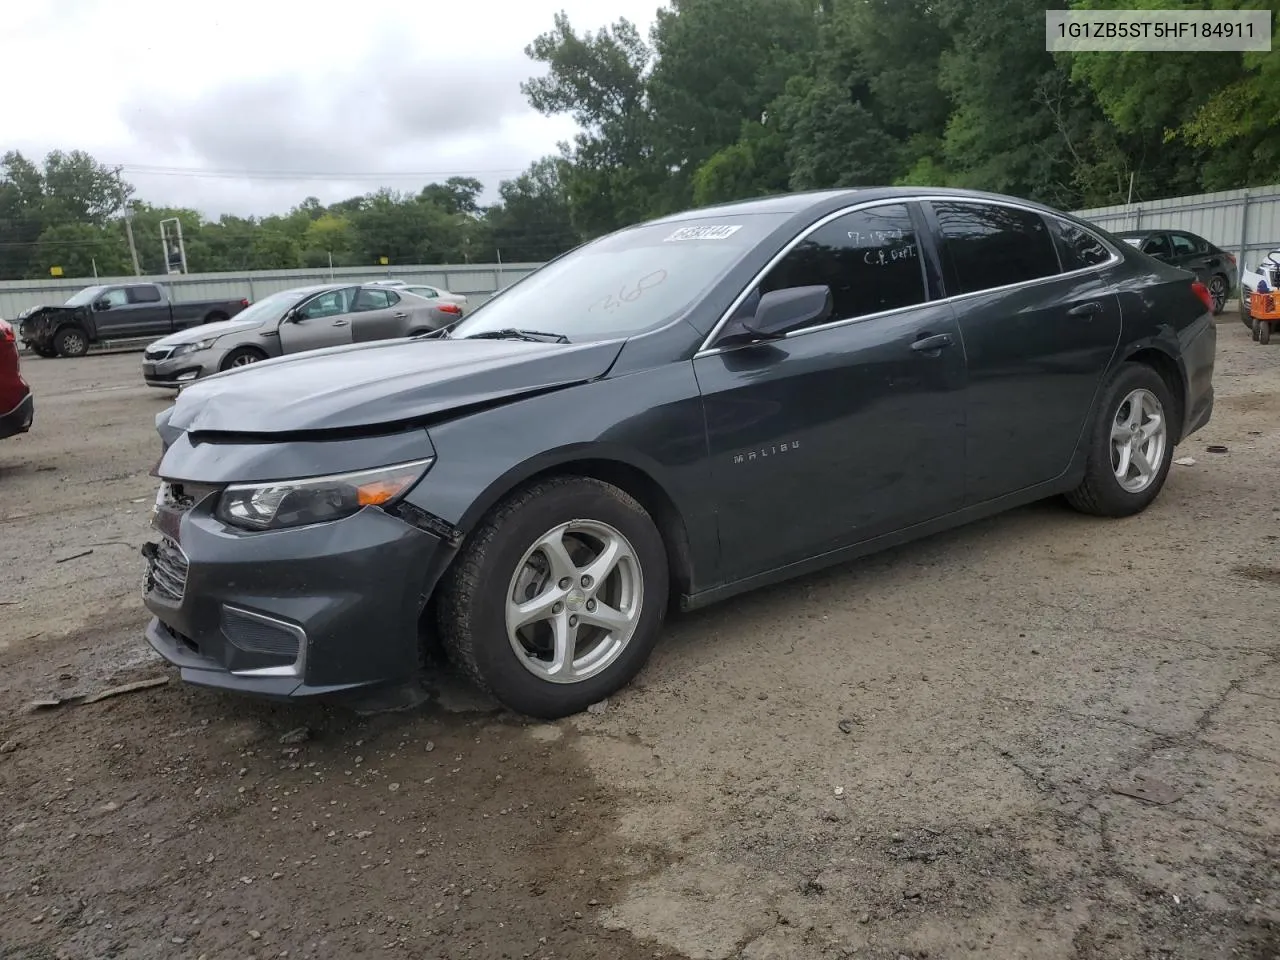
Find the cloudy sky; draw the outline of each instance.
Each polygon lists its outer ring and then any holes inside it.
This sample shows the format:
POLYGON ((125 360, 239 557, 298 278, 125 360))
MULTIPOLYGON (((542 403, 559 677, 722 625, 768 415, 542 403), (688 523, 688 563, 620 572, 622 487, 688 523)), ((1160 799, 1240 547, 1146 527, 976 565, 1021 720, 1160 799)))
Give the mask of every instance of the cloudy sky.
POLYGON ((573 134, 571 119, 541 117, 527 105, 518 85, 539 69, 523 52, 533 37, 552 28, 555 11, 564 10, 579 33, 627 16, 646 33, 662 0, 374 0, 364 3, 304 0, 28 0, 7 5, 4 20, 6 94, 0 98, 0 150, 17 149, 34 159, 53 149, 85 149, 101 161, 121 165, 142 200, 197 208, 207 215, 283 212, 309 194, 327 203, 384 186, 412 190, 454 174, 476 176, 492 189, 573 134))

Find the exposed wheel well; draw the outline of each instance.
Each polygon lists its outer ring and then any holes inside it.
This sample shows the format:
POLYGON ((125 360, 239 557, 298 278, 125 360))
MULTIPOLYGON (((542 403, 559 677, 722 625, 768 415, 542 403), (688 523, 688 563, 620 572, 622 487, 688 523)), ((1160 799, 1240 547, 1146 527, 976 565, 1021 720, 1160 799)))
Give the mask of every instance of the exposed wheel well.
POLYGON ((1160 350, 1152 348, 1145 348, 1126 358, 1126 362, 1137 363, 1150 367, 1164 380, 1175 402, 1177 408, 1172 432, 1174 444, 1181 441, 1185 417, 1186 387, 1182 374, 1175 361, 1160 350))
MULTIPOLYGON (((514 489, 554 476, 582 476, 595 478, 619 487, 637 500, 654 519, 667 550, 669 568, 673 587, 682 592, 691 592, 693 581, 692 557, 687 530, 683 518, 674 503, 660 485, 640 469, 619 461, 600 459, 583 459, 555 465, 524 479, 514 489)), ((504 497, 513 491, 506 491, 504 497)))
POLYGON ((224 321, 228 319, 228 315, 221 311, 213 311, 205 316, 203 322, 208 323, 224 321))

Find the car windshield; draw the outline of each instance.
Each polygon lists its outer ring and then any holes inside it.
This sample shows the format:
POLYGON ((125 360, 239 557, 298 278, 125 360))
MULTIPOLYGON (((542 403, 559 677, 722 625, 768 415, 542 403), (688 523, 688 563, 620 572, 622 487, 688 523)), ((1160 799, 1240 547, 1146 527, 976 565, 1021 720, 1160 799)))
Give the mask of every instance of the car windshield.
POLYGON ((80 306, 89 304, 107 287, 101 286, 94 286, 83 289, 65 301, 65 306, 80 306))
POLYGON ((235 315, 235 321, 269 322, 279 320, 288 309, 302 299, 305 294, 303 290, 287 290, 272 294, 260 300, 256 301, 248 307, 235 315))
POLYGON ((686 311, 744 255, 790 215, 786 214, 724 214, 702 218, 640 225, 596 240, 535 271, 482 305, 450 333, 451 340, 512 329, 561 334, 573 342, 629 336, 658 328, 686 311))

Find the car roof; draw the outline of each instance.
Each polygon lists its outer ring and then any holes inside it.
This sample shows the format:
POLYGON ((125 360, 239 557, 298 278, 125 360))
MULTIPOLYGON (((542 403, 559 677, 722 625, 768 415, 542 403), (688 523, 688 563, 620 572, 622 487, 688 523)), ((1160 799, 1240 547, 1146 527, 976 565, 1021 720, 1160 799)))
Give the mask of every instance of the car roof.
POLYGON ((910 199, 929 196, 1001 202, 1013 202, 1059 216, 1074 217, 1069 212, 1056 209, 1037 202, 1014 196, 959 188, 871 186, 860 188, 804 191, 688 209, 648 221, 652 224, 704 218, 714 215, 804 214, 821 216, 854 203, 879 200, 910 199))
POLYGON ((1113 235, 1123 238, 1128 237, 1136 238, 1149 236, 1156 233, 1169 233, 1178 234, 1205 239, 1200 235, 1191 231, 1179 228, 1144 228, 1142 229, 1136 229, 1112 231, 1113 235))

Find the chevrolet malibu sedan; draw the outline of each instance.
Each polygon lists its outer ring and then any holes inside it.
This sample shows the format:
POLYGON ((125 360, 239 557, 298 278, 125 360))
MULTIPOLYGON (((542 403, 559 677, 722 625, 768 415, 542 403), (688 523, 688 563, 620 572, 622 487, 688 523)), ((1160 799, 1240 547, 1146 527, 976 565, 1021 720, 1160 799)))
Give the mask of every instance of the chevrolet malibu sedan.
POLYGON ((197 383, 156 419, 164 449, 145 574, 146 638, 193 683, 268 696, 297 697, 397 684, 417 677, 424 645, 439 643, 461 669, 513 710, 546 719, 574 713, 624 687, 650 656, 670 605, 690 609, 1056 494, 1087 515, 1122 518, 1146 509, 1163 488, 1175 446, 1211 418, 1215 337, 1209 292, 1194 278, 1065 213, 995 194, 903 188, 800 193, 686 212, 615 232, 547 263, 442 335, 287 356, 197 383))
POLYGON ((446 303, 436 304, 407 292, 374 286, 335 283, 281 291, 256 302, 232 319, 190 328, 152 342, 143 353, 143 377, 148 386, 171 389, 181 388, 203 377, 285 354, 340 345, 409 336, 435 331, 461 318, 460 307, 446 303))

